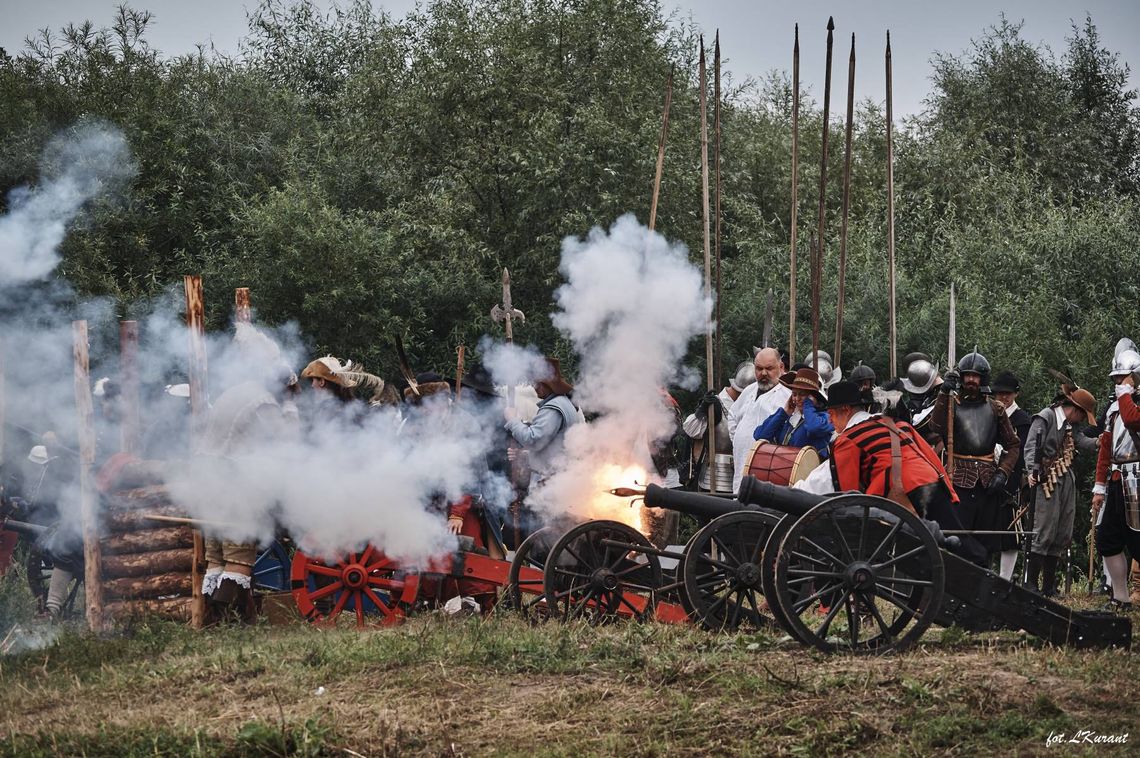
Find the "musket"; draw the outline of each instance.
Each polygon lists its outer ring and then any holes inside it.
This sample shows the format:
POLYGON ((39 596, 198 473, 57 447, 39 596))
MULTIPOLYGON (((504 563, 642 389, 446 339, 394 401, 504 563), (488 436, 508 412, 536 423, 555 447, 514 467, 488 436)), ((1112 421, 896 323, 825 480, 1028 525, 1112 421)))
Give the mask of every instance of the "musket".
POLYGON ((886 142, 887 164, 887 208, 888 218, 887 241, 888 252, 889 326, 889 375, 893 377, 897 376, 896 286, 894 208, 893 155, 892 132, 893 109, 892 66, 890 39, 890 34, 888 29, 886 41, 885 63, 886 83, 886 142))
POLYGON ((828 159, 830 98, 834 24, 833 18, 829 17, 827 29, 826 54, 821 153, 817 230, 813 262, 813 356, 812 367, 818 370, 820 303, 820 292, 822 284, 822 261, 825 244, 827 167, 828 159))
POLYGON ((948 342, 948 362, 950 366, 957 366, 956 351, 956 296, 955 285, 952 281, 950 288, 949 315, 948 342))
MULTIPOLYGON (((702 35, 700 39, 700 60, 699 64, 702 196, 703 239, 704 245, 704 293, 707 300, 712 298, 711 250, 709 208, 709 173, 707 107, 707 75, 705 63, 705 52, 702 35)), ((708 413, 707 430, 709 437, 709 477, 710 491, 717 491, 715 420, 715 409, 710 406, 708 413)), ((706 377, 708 391, 714 391, 713 325, 710 320, 706 333, 706 377)))
POLYGON ((661 184, 663 172, 663 166, 668 129, 673 77, 673 68, 671 67, 666 83, 662 127, 659 139, 656 168, 648 226, 650 231, 655 230, 655 225, 661 184))
POLYGON ((855 36, 853 32, 851 39, 851 47, 849 61, 848 92, 846 118, 841 230, 838 272, 838 285, 835 342, 833 357, 835 366, 841 366, 841 356, 843 329, 843 315, 845 299, 845 274, 848 232, 851 163, 852 159, 853 115, 856 58, 855 51, 855 36))
POLYGON ((721 328, 721 297, 722 287, 721 264, 721 96, 721 56, 719 38, 719 29, 715 35, 714 57, 714 135, 715 145, 714 184, 714 239, 716 283, 715 288, 715 327, 716 341, 714 353, 714 387, 722 386, 721 374, 723 359, 723 336, 721 328))
POLYGON ((799 60, 800 56, 798 32, 798 24, 796 24, 793 56, 792 143, 791 196, 789 280, 789 321, 788 354, 789 365, 795 360, 796 346, 796 314, 797 284, 796 259, 798 226, 797 222, 798 212, 798 133, 799 107, 799 60))

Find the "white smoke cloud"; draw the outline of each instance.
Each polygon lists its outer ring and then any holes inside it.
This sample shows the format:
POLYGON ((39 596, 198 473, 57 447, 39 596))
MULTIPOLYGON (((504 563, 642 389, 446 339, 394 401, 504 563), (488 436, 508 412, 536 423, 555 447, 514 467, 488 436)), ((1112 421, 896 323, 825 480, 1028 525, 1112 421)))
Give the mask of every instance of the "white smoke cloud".
POLYGON ((39 280, 51 273, 60 261, 59 247, 69 226, 90 201, 113 190, 134 174, 135 168, 124 136, 117 130, 102 124, 88 122, 53 140, 44 152, 42 160, 43 177, 37 187, 19 187, 8 194, 9 213, 0 219, 0 289, 39 280))
POLYGON ((650 470, 650 443, 672 434, 673 418, 662 393, 676 378, 690 339, 706 329, 713 304, 703 296, 701 273, 689 262, 687 249, 640 225, 632 215, 625 215, 607 231, 595 227, 585 239, 567 238, 563 244, 560 270, 567 281, 554 294, 559 310, 552 318, 581 356, 574 398, 588 413, 599 415, 592 423, 574 425, 567 430, 565 467, 549 479, 535 495, 535 502, 546 511, 579 513, 597 498, 599 470, 636 465, 650 470))

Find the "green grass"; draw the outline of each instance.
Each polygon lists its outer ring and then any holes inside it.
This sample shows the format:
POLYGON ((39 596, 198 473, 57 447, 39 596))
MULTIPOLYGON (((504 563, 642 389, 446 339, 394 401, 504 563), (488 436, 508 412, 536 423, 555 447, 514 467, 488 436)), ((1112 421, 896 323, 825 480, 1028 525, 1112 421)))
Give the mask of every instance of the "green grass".
POLYGON ((551 624, 533 627, 505 613, 488 619, 423 616, 384 630, 317 629, 304 626, 228 628, 197 632, 173 623, 143 620, 102 638, 68 626, 49 647, 0 659, 0 755, 567 755, 807 755, 1044 754, 1048 734, 1089 728, 1102 733, 1129 732, 1139 720, 1140 705, 1131 694, 1140 669, 1132 652, 1059 650, 1011 633, 976 636, 955 631, 931 631, 911 653, 884 658, 827 657, 771 634, 713 635, 689 626, 619 623, 601 627, 551 624))

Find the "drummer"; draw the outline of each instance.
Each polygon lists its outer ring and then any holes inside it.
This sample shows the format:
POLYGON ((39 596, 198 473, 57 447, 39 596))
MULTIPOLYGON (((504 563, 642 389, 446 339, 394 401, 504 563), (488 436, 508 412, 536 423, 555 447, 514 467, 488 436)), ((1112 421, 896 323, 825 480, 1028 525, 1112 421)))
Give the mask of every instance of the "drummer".
POLYGON ((938 456, 909 423, 893 422, 885 416, 872 415, 864 410, 865 396, 854 382, 840 380, 829 388, 827 412, 835 428, 842 430, 832 446, 830 460, 822 464, 794 487, 821 494, 849 491, 857 491, 888 498, 947 529, 962 530, 956 511, 958 499, 938 456), (899 455, 897 464, 892 453, 893 438, 897 438, 899 455))
POLYGON ((826 460, 831 440, 835 429, 828 415, 823 409, 827 399, 822 392, 822 382, 818 372, 807 366, 794 371, 783 374, 778 383, 791 390, 791 394, 784 406, 773 413, 755 429, 753 436, 756 441, 762 440, 784 446, 801 447, 812 446, 818 453, 821 460, 826 460))

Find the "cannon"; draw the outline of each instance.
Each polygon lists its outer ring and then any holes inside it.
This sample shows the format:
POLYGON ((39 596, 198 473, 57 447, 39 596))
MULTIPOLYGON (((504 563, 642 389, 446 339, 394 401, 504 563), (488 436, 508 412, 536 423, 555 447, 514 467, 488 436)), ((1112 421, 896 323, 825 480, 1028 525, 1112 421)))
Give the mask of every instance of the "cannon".
POLYGON ((942 535, 937 525, 886 499, 855 493, 823 497, 745 477, 737 501, 692 493, 677 492, 650 485, 644 492, 647 506, 677 510, 709 521, 686 547, 682 565, 688 603, 703 625, 712 628, 733 627, 741 617, 760 615, 761 595, 773 620, 795 639, 827 652, 879 653, 904 649, 915 643, 932 623, 947 625, 963 619, 988 619, 1056 644, 1081 648, 1130 647, 1131 621, 1110 613, 1078 612, 1007 581, 955 554, 956 539, 942 535))

